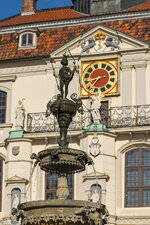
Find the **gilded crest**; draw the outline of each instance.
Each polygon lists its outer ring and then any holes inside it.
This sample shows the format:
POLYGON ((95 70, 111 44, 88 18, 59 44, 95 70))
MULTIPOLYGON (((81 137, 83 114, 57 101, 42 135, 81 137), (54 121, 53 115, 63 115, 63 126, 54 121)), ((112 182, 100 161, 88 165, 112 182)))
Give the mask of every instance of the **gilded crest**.
POLYGON ((107 34, 104 33, 100 31, 99 33, 96 33, 94 37, 95 41, 95 46, 94 47, 96 51, 100 51, 100 52, 104 50, 106 46, 104 43, 107 37, 107 34))

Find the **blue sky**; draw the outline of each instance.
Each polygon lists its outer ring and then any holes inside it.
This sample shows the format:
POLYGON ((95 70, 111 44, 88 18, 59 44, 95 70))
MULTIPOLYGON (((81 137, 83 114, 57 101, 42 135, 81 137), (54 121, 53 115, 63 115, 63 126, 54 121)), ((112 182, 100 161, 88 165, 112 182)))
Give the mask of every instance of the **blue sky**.
MULTIPOLYGON (((10 17, 19 13, 21 13, 21 9, 23 5, 23 0, 0 0, 0 20, 2 20, 6 18, 10 17)), ((43 9, 59 7, 70 6, 72 6, 72 1, 70 0, 38 0, 37 3, 37 8, 38 10, 43 9)))

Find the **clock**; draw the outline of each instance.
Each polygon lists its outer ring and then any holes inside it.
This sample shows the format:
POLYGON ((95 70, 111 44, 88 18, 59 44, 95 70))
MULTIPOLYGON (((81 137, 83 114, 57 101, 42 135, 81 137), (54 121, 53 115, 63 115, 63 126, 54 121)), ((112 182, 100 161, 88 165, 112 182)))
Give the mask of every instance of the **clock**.
POLYGON ((84 89, 84 93, 91 94, 89 95, 93 95, 96 93, 94 92, 99 92, 103 95, 110 95, 117 92, 116 87, 117 89, 117 85, 118 77, 117 68, 115 65, 115 63, 113 63, 110 61, 96 61, 91 63, 90 62, 87 66, 83 66, 85 67, 82 73, 82 88, 84 89), (114 90, 115 88, 115 92, 114 90))

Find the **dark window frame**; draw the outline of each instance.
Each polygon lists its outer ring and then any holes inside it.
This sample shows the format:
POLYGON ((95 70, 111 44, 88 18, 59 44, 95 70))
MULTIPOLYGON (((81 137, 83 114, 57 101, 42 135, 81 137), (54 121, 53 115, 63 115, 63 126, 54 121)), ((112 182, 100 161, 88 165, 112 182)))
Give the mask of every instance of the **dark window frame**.
MULTIPOLYGON (((150 162, 149 165, 144 165, 143 160, 143 154, 144 150, 147 150, 149 153, 150 155, 150 148, 146 147, 139 147, 141 148, 136 148, 132 149, 125 154, 125 199, 124 204, 126 208, 141 207, 150 207, 150 203, 149 205, 144 205, 143 199, 143 195, 142 194, 144 190, 150 190, 150 184, 148 185, 144 185, 143 182, 143 173, 144 169, 150 169, 150 162), (137 164, 137 166, 135 161, 135 164, 136 165, 131 165, 127 165, 128 159, 127 160, 128 155, 134 153, 132 152, 137 151, 138 153, 138 157, 137 164), (134 206, 129 205, 130 201, 129 203, 127 192, 129 193, 129 191, 133 193, 134 195, 137 190, 138 194, 137 205, 132 205, 134 206), (134 176, 133 177, 134 180, 132 180, 132 177, 128 177, 127 172, 128 170, 134 171, 134 170, 138 171, 138 183, 139 184, 135 185, 132 185, 132 181, 136 183, 136 180, 134 176), (128 182, 127 181, 131 182, 131 186, 128 182)), ((132 198, 134 199, 136 203, 136 199, 132 198)), ((134 164, 134 162, 131 162, 131 164, 133 163, 134 164)), ((150 182, 148 179, 148 183, 150 182)), ((134 159, 135 160, 135 157, 133 157, 134 159)), ((150 199, 150 196, 149 197, 150 199)))
POLYGON ((34 46, 34 34, 30 32, 25 32, 27 33, 23 33, 21 36, 21 47, 29 47, 34 46), (32 43, 31 44, 29 43, 30 37, 29 38, 30 34, 32 37, 32 43), (25 44, 23 44, 23 37, 25 41, 25 44))
POLYGON ((7 93, 1 90, 0 91, 0 124, 6 123, 6 117, 7 103, 7 93), (3 102, 4 99, 2 98, 5 98, 5 102, 3 102), (4 105, 2 104, 5 103, 4 105))
MULTIPOLYGON (((45 197, 46 201, 48 199, 56 199, 56 195, 57 187, 55 189, 55 187, 53 188, 47 188, 48 185, 47 180, 47 176, 59 176, 55 174, 51 174, 47 172, 45 172, 45 197), (51 193, 54 197, 55 195, 55 198, 47 198, 47 195, 50 195, 51 193)), ((74 176, 75 175, 71 174, 68 176, 72 176, 72 188, 71 186, 70 188, 68 184, 69 193, 72 193, 72 197, 71 200, 75 199, 74 198, 74 176)), ((57 184, 55 185, 57 186, 57 184)))

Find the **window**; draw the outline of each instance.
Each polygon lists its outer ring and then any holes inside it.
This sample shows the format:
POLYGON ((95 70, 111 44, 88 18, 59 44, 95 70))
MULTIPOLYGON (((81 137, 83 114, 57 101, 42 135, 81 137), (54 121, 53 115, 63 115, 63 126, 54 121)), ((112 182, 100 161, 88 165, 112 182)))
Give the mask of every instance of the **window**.
POLYGON ((107 127, 109 124, 108 125, 109 121, 109 102, 107 101, 102 101, 101 104, 100 110, 101 124, 105 124, 107 127))
POLYGON ((25 32, 21 34, 20 33, 19 44, 19 48, 31 48, 36 46, 36 33, 34 32, 28 31, 30 32, 25 32))
POLYGON ((0 123, 5 123, 6 121, 6 107, 7 93, 6 93, 2 91, 0 91, 0 123))
POLYGON ((22 41, 21 45, 24 46, 34 45, 33 44, 33 34, 29 33, 22 35, 22 41))
POLYGON ((2 211, 2 187, 3 173, 3 161, 0 157, 0 211, 2 211))
POLYGON ((146 148, 136 148, 126 153, 125 158, 125 207, 146 207, 150 206, 150 149, 146 148))
MULTIPOLYGON (((45 192, 45 196, 46 200, 49 199, 57 199, 56 193, 57 189, 58 180, 58 176, 59 175, 55 174, 46 173, 45 176, 45 182, 46 180, 45 187, 46 185, 45 192)), ((68 186, 69 190, 69 195, 68 199, 73 199, 74 185, 73 179, 73 175, 71 174, 69 175, 67 175, 68 186)))

